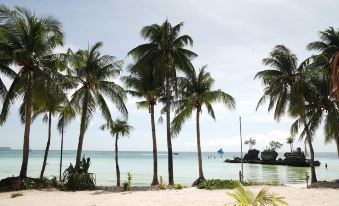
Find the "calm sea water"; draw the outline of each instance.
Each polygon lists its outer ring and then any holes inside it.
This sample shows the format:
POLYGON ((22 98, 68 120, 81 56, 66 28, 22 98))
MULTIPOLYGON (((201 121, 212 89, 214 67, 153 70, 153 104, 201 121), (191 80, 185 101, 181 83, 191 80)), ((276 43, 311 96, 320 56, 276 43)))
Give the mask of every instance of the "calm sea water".
MULTIPOLYGON (((305 184, 305 174, 309 172, 309 168, 305 168, 284 166, 264 165, 244 164, 244 171, 245 179, 260 181, 268 181, 285 184, 305 184)), ((133 184, 141 186, 150 184, 152 179, 152 152, 123 152, 119 154, 119 160, 122 177, 122 181, 126 181, 129 170, 133 175, 133 184)), ((203 153, 203 166, 206 179, 207 178, 238 179, 238 175, 240 168, 240 164, 224 163, 223 160, 227 158, 232 158, 240 155, 237 153, 225 153, 222 158, 215 153, 203 153), (212 155, 212 159, 207 157, 212 155)), ((96 174, 97 185, 105 185, 110 186, 115 184, 115 168, 114 155, 112 151, 84 151, 84 155, 91 158, 91 163, 90 171, 96 174)), ((198 175, 197 155, 193 152, 179 152, 179 155, 174 155, 174 170, 175 182, 187 185, 191 185, 198 175)), ((315 158, 323 164, 316 169, 318 180, 330 180, 339 179, 339 160, 336 153, 317 153, 315 158), (325 163, 328 163, 328 169, 324 167, 325 163)), ((13 150, 11 151, 0 151, 0 179, 14 175, 18 175, 21 166, 22 150, 13 150)), ((35 177, 39 176, 41 167, 43 160, 43 151, 36 150, 30 152, 28 171, 28 176, 35 177)), ((60 151, 50 151, 45 176, 50 177, 59 176, 59 171, 60 151)), ((167 156, 166 152, 159 152, 158 155, 159 174, 167 181, 167 156)), ((63 164, 64 168, 75 161, 76 151, 64 151, 63 164)), ((278 157, 282 157, 281 153, 278 157)))

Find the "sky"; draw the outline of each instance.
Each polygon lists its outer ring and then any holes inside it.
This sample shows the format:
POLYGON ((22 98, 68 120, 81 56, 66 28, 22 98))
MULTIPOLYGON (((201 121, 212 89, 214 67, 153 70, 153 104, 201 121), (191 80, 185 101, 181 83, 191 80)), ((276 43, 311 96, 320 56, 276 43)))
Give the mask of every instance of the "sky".
MULTIPOLYGON (((64 52, 67 48, 84 49, 98 41, 103 41, 104 45, 102 53, 112 55, 124 61, 126 66, 132 59, 126 55, 132 49, 145 41, 140 35, 141 27, 155 23, 161 24, 167 19, 173 24, 185 22, 181 34, 188 34, 194 39, 194 45, 190 49, 199 55, 193 62, 196 69, 208 64, 207 69, 215 80, 214 89, 221 89, 236 98, 236 110, 230 111, 220 104, 215 104, 216 122, 203 109, 201 123, 202 151, 216 151, 220 148, 227 152, 240 151, 239 128, 239 117, 242 116, 242 129, 243 139, 255 138, 257 142, 256 149, 264 149, 270 141, 277 140, 285 145, 278 151, 288 151, 290 146, 286 144, 286 138, 290 136, 290 125, 294 120, 284 116, 278 123, 273 119, 273 115, 267 111, 267 104, 256 110, 256 105, 263 92, 263 87, 259 80, 254 80, 255 73, 266 68, 262 65, 262 59, 268 56, 275 45, 284 44, 294 52, 301 61, 312 54, 306 47, 307 43, 318 39, 320 31, 332 26, 337 28, 339 1, 331 0, 274 0, 208 0, 172 0, 168 1, 150 0, 103 0, 99 1, 83 0, 34 0, 29 1, 13 0, 5 0, 1 2, 9 7, 23 6, 33 11, 39 16, 51 15, 61 21, 66 38, 65 46, 56 50, 64 52)), ((150 117, 148 111, 137 109, 135 102, 139 100, 130 97, 126 103, 129 111, 129 122, 134 128, 129 137, 120 139, 119 146, 121 150, 144 151, 151 151, 152 147, 150 117)), ((21 150, 23 141, 23 126, 20 122, 18 114, 19 101, 13 105, 7 122, 0 129, 0 145, 21 150)), ((104 122, 98 110, 86 131, 83 150, 113 150, 113 139, 107 131, 102 131, 98 129, 104 122)), ((173 139, 173 151, 196 151, 195 119, 193 115, 185 124, 179 136, 173 139)), ((47 139, 47 125, 38 118, 31 126, 30 149, 44 149, 47 139)), ((75 150, 77 146, 80 122, 78 117, 65 130, 64 149, 75 150)), ((336 152, 335 144, 324 144, 323 132, 320 128, 315 137, 314 144, 315 152, 336 152)), ((165 124, 156 124, 158 151, 167 151, 165 124)), ((53 122, 51 149, 60 149, 60 138, 55 125, 58 117, 54 117, 53 122)), ((119 117, 119 113, 112 109, 113 118, 119 117)), ((295 146, 303 147, 303 142, 296 141, 295 146)), ((11 81, 5 80, 8 87, 11 81)), ((155 115, 159 118, 159 110, 155 115)), ((162 106, 157 104, 158 109, 162 106)), ((116 82, 121 83, 117 78, 116 82)))

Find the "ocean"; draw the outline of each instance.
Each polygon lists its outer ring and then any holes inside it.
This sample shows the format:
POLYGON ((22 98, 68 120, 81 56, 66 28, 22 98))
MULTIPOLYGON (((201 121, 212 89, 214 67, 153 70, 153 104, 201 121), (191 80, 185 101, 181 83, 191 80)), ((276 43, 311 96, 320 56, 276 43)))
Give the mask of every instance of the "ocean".
MULTIPOLYGON (((247 180, 271 182, 289 185, 294 184, 306 184, 305 175, 310 172, 309 168, 270 165, 244 164, 244 179, 247 180)), ((133 176, 133 185, 140 186, 150 185, 152 178, 152 152, 143 152, 123 151, 119 153, 119 160, 122 183, 127 179, 127 173, 131 172, 133 176)), ((222 157, 214 153, 205 152, 203 155, 203 166, 205 178, 209 179, 213 178, 230 179, 239 179, 240 164, 222 162, 227 158, 231 159, 235 156, 240 156, 240 153, 225 153, 222 157), (207 157, 212 156, 212 158, 207 157)), ((115 184, 115 172, 114 151, 84 151, 83 156, 91 158, 90 172, 95 173, 97 185, 111 186, 115 184)), ((174 171, 175 183, 180 183, 189 187, 198 176, 198 167, 197 154, 194 152, 178 152, 178 155, 174 155, 174 171)), ((316 153, 316 160, 321 161, 321 166, 316 168, 317 176, 318 180, 332 180, 339 179, 339 160, 336 153, 316 153), (325 165, 326 162, 328 166, 326 170, 325 165)), ((22 154, 22 150, 13 150, 9 151, 0 151, 0 179, 10 176, 17 176, 20 170, 22 154)), ((34 150, 30 152, 28 170, 28 176, 35 177, 39 176, 43 159, 44 151, 40 150, 34 150)), ((45 176, 50 178, 54 176, 59 177, 59 171, 60 151, 53 150, 49 152, 48 163, 46 167, 45 176)), ((158 172, 159 176, 163 176, 167 183, 167 152, 158 152, 158 172)), ((75 162, 76 151, 64 151, 63 160, 63 170, 71 163, 75 162)), ((283 156, 282 152, 278 158, 283 156)))

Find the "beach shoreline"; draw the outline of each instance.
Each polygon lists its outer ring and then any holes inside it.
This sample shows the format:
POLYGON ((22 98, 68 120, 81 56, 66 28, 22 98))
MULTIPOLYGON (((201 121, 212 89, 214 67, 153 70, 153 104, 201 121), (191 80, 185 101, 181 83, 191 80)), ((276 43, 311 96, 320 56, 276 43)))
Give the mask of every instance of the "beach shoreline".
MULTIPOLYGON (((24 205, 28 206, 43 205, 47 203, 51 206, 66 206, 70 205, 74 206, 91 205, 99 206, 119 204, 121 206, 128 205, 151 206, 165 205, 188 206, 206 206, 210 205, 217 206, 223 206, 227 203, 233 203, 233 200, 226 194, 233 191, 231 190, 205 190, 197 189, 193 187, 189 187, 181 190, 155 190, 141 191, 121 192, 105 190, 66 192, 55 190, 30 190, 20 191, 24 195, 14 198, 10 197, 13 192, 8 192, 0 193, 0 206, 5 206, 24 205)), ((339 202, 338 189, 310 189, 297 187, 283 186, 249 186, 245 188, 257 193, 260 189, 265 188, 284 197, 286 202, 290 205, 300 206, 304 205, 313 206, 325 204, 328 206, 335 206, 339 202)))

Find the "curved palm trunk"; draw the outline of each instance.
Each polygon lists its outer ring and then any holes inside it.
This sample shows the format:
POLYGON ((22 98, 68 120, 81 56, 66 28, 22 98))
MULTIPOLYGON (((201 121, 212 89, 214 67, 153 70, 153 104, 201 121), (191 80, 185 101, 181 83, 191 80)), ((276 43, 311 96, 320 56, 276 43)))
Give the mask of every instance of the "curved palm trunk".
POLYGON ((337 154, 339 158, 339 137, 336 138, 337 154))
POLYGON ((20 173, 20 178, 24 178, 27 177, 27 172, 29 153, 29 139, 31 122, 32 104, 32 81, 31 72, 28 76, 26 88, 26 92, 25 96, 26 100, 25 111, 25 124, 24 135, 23 154, 23 158, 20 173))
POLYGON ((120 187, 120 172, 118 160, 118 134, 116 134, 115 143, 115 156, 116 170, 117 186, 118 187, 120 187))
POLYGON ((154 109, 154 105, 152 102, 150 106, 151 118, 152 135, 153 151, 153 179, 151 184, 152 186, 157 185, 159 185, 158 178, 158 171, 157 154, 157 148, 156 133, 155 126, 154 109))
POLYGON ((170 91, 169 72, 167 67, 166 72, 166 121, 167 135, 167 139, 168 157, 168 171, 169 185, 174 185, 173 168, 173 163, 172 146, 170 128, 170 104, 171 96, 170 91))
POLYGON ((48 121, 48 140, 46 146, 44 157, 43 163, 40 175, 40 178, 43 178, 44 173, 46 166, 49 150, 51 137, 51 112, 49 112, 48 121))
POLYGON ((197 144, 198 156, 199 172, 199 178, 194 182, 198 183, 205 180, 203 173, 202 162, 202 155, 200 139, 200 109, 197 109, 196 118, 196 124, 197 140, 197 144))
POLYGON ((82 152, 83 141, 86 128, 86 124, 87 118, 86 120, 87 115, 88 97, 88 90, 85 94, 83 105, 83 109, 81 118, 80 133, 78 143, 77 154, 76 158, 76 162, 75 167, 78 168, 79 168, 80 164, 79 166, 80 163, 82 152))
POLYGON ((303 123, 304 123, 307 135, 306 136, 306 140, 309 146, 311 158, 310 162, 311 172, 311 183, 313 183, 317 182, 316 173, 314 163, 314 152, 313 145, 311 139, 311 134, 309 130, 309 127, 304 117, 303 119, 303 123))

